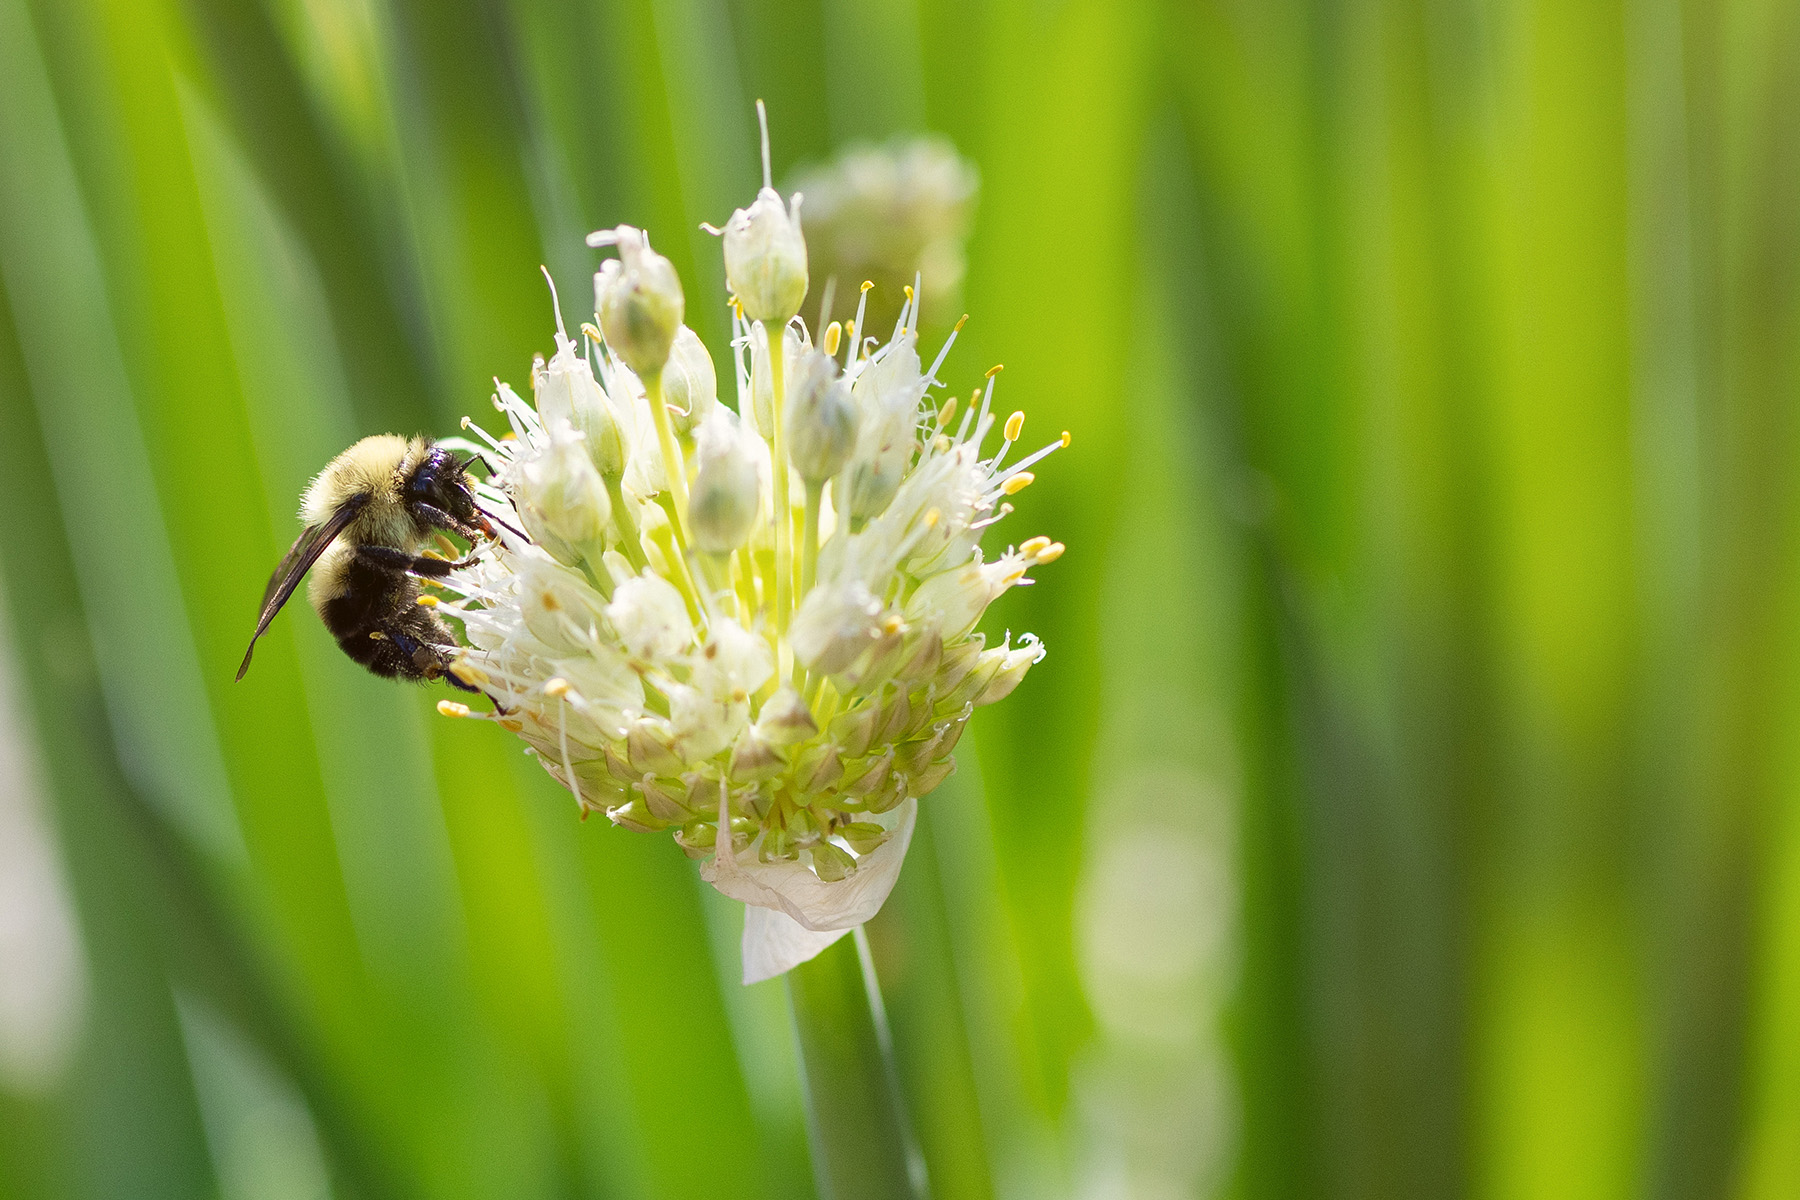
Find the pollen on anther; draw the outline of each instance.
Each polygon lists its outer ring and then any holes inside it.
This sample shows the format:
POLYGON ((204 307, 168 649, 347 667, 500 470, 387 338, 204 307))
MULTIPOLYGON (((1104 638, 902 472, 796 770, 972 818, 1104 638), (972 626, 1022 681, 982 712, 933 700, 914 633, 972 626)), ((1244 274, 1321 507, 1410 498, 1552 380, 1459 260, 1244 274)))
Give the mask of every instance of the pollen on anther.
POLYGON ((1051 539, 1040 535, 1029 539, 1020 545, 1018 549, 1019 554, 1028 558, 1034 558, 1051 545, 1051 539))
POLYGON ((1003 371, 1005 364, 996 364, 985 373, 985 377, 991 379, 1003 371))
POLYGON ((1016 441, 1020 437, 1025 417, 1023 411, 1015 411, 1008 419, 1004 427, 1004 434, 1007 441, 1016 441))
POLYGON ((842 328, 835 320, 826 328, 824 336, 824 352, 829 356, 835 356, 838 351, 842 332, 842 328))
POLYGON ((562 698, 570 692, 570 683, 561 676, 552 678, 545 683, 543 689, 545 696, 553 698, 562 698))
POLYGON ((476 686, 480 686, 491 682, 490 677, 479 668, 470 663, 460 659, 451 663, 448 669, 456 678, 466 683, 476 686))
POLYGON ((861 284, 860 291, 863 293, 873 289, 875 285, 872 280, 866 280, 861 284))
POLYGON ((416 598, 415 603, 420 606, 427 607, 436 607, 440 603, 439 599, 436 595, 428 594, 423 594, 416 598))
POLYGON ((1062 556, 1066 549, 1063 543, 1058 542, 1050 545, 1037 553, 1036 558, 1039 564, 1046 564, 1054 561, 1062 556))
POLYGON ((1071 431, 1063 430, 1060 436, 1060 443, 1063 448, 1069 447, 1072 441, 1071 431))
POLYGON ((1015 495, 1034 481, 1035 476, 1030 471, 1025 471, 1008 478, 1002 486, 1002 491, 1008 495, 1015 495))
POLYGON ((959 332, 963 327, 969 318, 969 314, 965 313, 959 318, 954 327, 952 332, 959 332))
POLYGON ((449 700, 440 700, 436 707, 438 712, 444 716, 454 718, 468 717, 471 711, 468 705, 449 700))

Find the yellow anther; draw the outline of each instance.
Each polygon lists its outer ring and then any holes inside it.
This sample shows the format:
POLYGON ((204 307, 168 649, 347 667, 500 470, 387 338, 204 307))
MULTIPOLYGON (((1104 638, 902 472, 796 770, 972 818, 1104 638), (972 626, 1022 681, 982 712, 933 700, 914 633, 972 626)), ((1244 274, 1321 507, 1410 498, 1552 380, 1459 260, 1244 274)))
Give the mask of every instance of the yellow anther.
POLYGON ((436 595, 428 594, 422 594, 415 600, 417 605, 430 608, 435 607, 440 603, 439 599, 436 595))
POLYGON ((516 431, 510 429, 501 435, 500 441, 517 441, 518 437, 516 431))
POLYGON ((914 288, 910 285, 904 285, 903 289, 906 299, 910 302, 914 297, 914 288))
POLYGON ((1002 486, 1002 491, 1007 495, 1015 495, 1033 482, 1035 477, 1030 471, 1023 471, 1008 478, 1002 486))
POLYGON ((1004 368, 1004 364, 996 364, 985 373, 985 377, 990 379, 1002 372, 1004 368))
POLYGON ((1020 436, 1026 415, 1021 411, 1016 411, 1008 418, 1004 428, 1004 435, 1007 441, 1016 441, 1020 436))
POLYGON ((939 434, 934 440, 934 448, 940 452, 944 452, 949 450, 951 446, 951 440, 947 435, 939 434))
POLYGON ((437 550, 429 547, 422 551, 422 557, 439 561, 447 561, 444 555, 437 550))
POLYGON ((604 340, 601 332, 595 325, 589 322, 583 322, 580 327, 582 333, 589 340, 595 343, 600 343, 604 340))
POLYGON ((907 335, 908 331, 905 326, 900 327, 896 336, 898 338, 903 338, 907 335))
POLYGON ((937 524, 941 517, 940 510, 934 507, 927 512, 923 518, 923 522, 926 528, 933 528, 937 524))
POLYGON ((1057 542, 1038 552, 1036 559, 1039 564, 1046 564, 1054 561, 1062 556, 1066 548, 1064 544, 1057 542))
POLYGON ((937 420, 940 428, 947 427, 957 411, 961 398, 952 396, 940 412, 937 420))
POLYGON ((834 321, 826 328, 823 339, 824 353, 829 356, 835 356, 839 349, 842 327, 838 322, 834 321))
POLYGON ((964 313, 955 324, 953 331, 960 331, 969 318, 969 314, 964 313))
POLYGON ((571 689, 569 682, 560 676, 552 678, 545 683, 543 689, 546 696, 552 698, 561 698, 567 695, 571 689))
POLYGON ((523 724, 515 719, 502 719, 497 722, 501 728, 505 729, 510 732, 519 733, 523 733, 523 724))
POLYGON ((449 700, 440 700, 436 706, 438 712, 443 716, 455 718, 461 718, 469 716, 471 711, 469 707, 465 704, 449 700))
POLYGON ((882 623, 883 632, 887 635, 892 635, 900 632, 903 627, 903 623, 899 615, 889 614, 882 623))
POLYGON ((1065 430, 1061 432, 1060 443, 1063 448, 1069 447, 1072 441, 1072 436, 1069 431, 1065 430))
POLYGON ((471 418, 465 415, 465 416, 461 418, 460 427, 465 430, 470 428, 473 423, 471 418))
POLYGON ((1044 536, 1036 536, 1021 544, 1018 549, 1019 554, 1027 558, 1034 558, 1051 545, 1051 539, 1044 536))
POLYGON ((481 686, 491 682, 490 677, 478 667, 466 661, 460 659, 451 663, 448 669, 457 679, 474 686, 481 686))
POLYGON ((860 290, 863 294, 875 287, 873 281, 866 280, 861 285, 860 290))

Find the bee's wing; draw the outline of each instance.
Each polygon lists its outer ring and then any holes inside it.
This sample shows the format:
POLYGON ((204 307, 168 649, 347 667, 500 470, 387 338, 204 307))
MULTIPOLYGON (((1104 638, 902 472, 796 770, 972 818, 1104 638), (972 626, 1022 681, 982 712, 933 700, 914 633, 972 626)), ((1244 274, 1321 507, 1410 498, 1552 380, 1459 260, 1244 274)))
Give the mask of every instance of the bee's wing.
POLYGON ((306 527, 290 548, 272 575, 265 591, 258 623, 236 677, 240 681, 249 667, 256 643, 288 600, 308 570, 364 507, 369 497, 359 494, 341 506, 324 523, 306 527))

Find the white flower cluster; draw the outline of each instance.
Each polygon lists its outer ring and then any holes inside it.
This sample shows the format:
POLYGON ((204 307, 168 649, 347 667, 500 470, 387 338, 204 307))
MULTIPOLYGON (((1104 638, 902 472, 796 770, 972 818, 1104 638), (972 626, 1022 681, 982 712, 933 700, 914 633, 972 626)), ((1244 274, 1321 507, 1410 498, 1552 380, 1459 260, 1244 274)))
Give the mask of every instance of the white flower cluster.
POLYGON ((520 736, 581 805, 633 830, 668 831, 718 889, 750 905, 745 938, 745 981, 768 977, 810 957, 878 910, 897 876, 917 802, 953 770, 952 752, 975 707, 1004 698, 1045 651, 1032 635, 991 647, 974 628, 989 603, 1064 548, 1040 536, 987 561, 978 540, 1032 477, 1030 467, 1069 438, 1010 462, 1024 414, 1000 422, 991 410, 996 368, 965 404, 931 396, 954 333, 928 368, 917 353, 918 304, 912 290, 887 341, 865 336, 863 314, 814 338, 797 316, 809 278, 797 194, 787 205, 766 185, 722 230, 735 333, 729 355, 736 410, 718 401, 715 362, 686 325, 678 277, 641 231, 626 226, 588 239, 619 250, 596 276, 596 319, 579 347, 559 325, 554 356, 534 369, 532 405, 502 383, 495 399, 511 430, 485 440, 494 475, 480 487, 485 507, 517 526, 425 601, 462 622, 468 647, 451 669, 495 700, 491 715, 445 700, 439 711, 494 720, 520 736))
POLYGON ((871 280, 878 285, 868 310, 878 325, 893 322, 903 284, 922 278, 921 296, 928 312, 956 311, 965 268, 963 248, 975 207, 979 176, 946 139, 933 135, 848 147, 828 163, 803 174, 794 183, 806 196, 808 242, 815 279, 871 280))

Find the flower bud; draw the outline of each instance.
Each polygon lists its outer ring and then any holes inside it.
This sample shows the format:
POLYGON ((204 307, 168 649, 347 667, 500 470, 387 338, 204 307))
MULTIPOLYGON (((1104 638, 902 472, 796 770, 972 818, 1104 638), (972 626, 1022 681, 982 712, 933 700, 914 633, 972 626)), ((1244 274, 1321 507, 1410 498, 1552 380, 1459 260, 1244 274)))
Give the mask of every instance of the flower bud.
POLYGON ((1005 698, 1016 688, 1030 666, 1042 660, 1046 652, 1044 646, 1034 635, 1025 634, 1017 648, 997 649, 986 653, 999 656, 999 664, 987 686, 974 698, 973 703, 978 706, 990 704, 1005 698))
POLYGON ((558 422, 543 453, 523 465, 517 489, 518 506, 525 528, 535 542, 564 565, 576 566, 603 541, 611 504, 603 481, 588 457, 583 441, 566 423, 558 422))
POLYGON ((926 390, 914 334, 908 334, 882 351, 860 372, 852 391, 862 418, 852 465, 849 512, 856 521, 863 521, 880 515, 890 504, 913 456, 918 405, 926 390))
POLYGON ((748 319, 782 326, 798 312, 808 288, 807 251, 799 220, 800 196, 795 194, 790 208, 784 208, 779 194, 766 185, 749 208, 734 211, 723 232, 725 269, 728 283, 748 319))
POLYGON ((668 360, 685 311, 679 277, 669 260, 650 249, 647 237, 639 229, 623 225, 614 230, 590 235, 589 245, 616 244, 621 258, 607 261, 595 276, 597 317, 608 346, 639 376, 651 376, 661 371, 668 360))
POLYGON ((587 362, 570 339, 559 333, 557 339, 558 349, 549 362, 533 373, 535 406, 547 431, 553 429, 559 420, 566 422, 585 438, 585 450, 594 467, 603 475, 615 475, 622 470, 626 453, 615 412, 587 362))
POLYGON ((632 577, 619 585, 605 611, 625 648, 635 657, 648 661, 657 661, 671 657, 689 646, 694 635, 683 598, 674 586, 657 575, 647 573, 632 577))
POLYGON ((740 427, 736 417, 727 409, 719 409, 697 429, 695 457, 696 473, 689 492, 689 526, 694 545, 706 553, 727 554, 744 544, 755 526, 760 510, 761 484, 754 438, 740 427))
POLYGON ((786 746, 805 740, 818 732, 817 723, 803 697, 792 686, 782 686, 763 706, 756 723, 756 731, 770 743, 777 746, 786 746))
POLYGON ((554 655, 575 656, 584 653, 598 638, 605 603, 600 596, 571 573, 538 556, 521 556, 519 560, 519 609, 527 632, 554 655))
POLYGON ((708 760, 731 745, 747 721, 748 707, 746 702, 717 697, 687 685, 671 682, 665 689, 670 704, 670 719, 678 747, 688 761, 708 760))
POLYGON ((793 466, 809 484, 819 485, 840 471, 856 445, 858 417, 849 386, 839 377, 835 360, 821 353, 809 351, 795 363, 788 381, 785 415, 788 454, 793 466))
POLYGON ((883 610, 882 602, 863 584, 852 582, 846 584, 817 586, 807 593, 793 619, 790 634, 796 658, 810 669, 830 676, 850 666, 881 635, 878 620, 883 610))
POLYGON ((686 435, 710 416, 717 406, 717 377, 713 362, 703 342, 691 328, 683 325, 676 334, 663 377, 664 397, 675 431, 686 435))
POLYGON ((717 696, 733 699, 745 698, 762 687, 773 674, 775 665, 767 640, 751 633, 729 617, 718 616, 710 623, 706 640, 691 661, 691 675, 694 685, 717 696))

